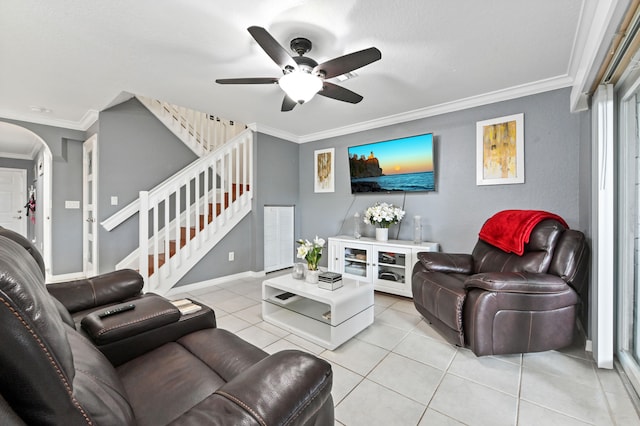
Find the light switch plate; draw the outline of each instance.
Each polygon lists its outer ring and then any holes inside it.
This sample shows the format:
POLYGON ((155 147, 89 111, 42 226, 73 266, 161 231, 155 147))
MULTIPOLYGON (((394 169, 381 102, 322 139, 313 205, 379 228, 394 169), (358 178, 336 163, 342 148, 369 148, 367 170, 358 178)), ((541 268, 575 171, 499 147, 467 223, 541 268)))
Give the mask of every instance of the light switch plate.
POLYGON ((65 208, 68 209, 79 209, 80 207, 80 201, 74 201, 66 200, 65 203, 65 208))
POLYGON ((111 196, 111 205, 114 206, 118 205, 118 197, 116 196, 111 196))

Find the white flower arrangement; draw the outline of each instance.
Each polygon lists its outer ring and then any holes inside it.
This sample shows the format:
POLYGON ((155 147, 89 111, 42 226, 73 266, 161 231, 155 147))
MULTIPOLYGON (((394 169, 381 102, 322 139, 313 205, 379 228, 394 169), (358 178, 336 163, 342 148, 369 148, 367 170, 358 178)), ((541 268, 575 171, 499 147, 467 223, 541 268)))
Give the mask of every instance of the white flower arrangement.
POLYGON ((374 225, 381 228, 388 228, 393 224, 400 223, 406 212, 392 204, 378 202, 373 206, 369 207, 365 212, 364 217, 364 223, 374 225))
POLYGON ((318 270, 318 264, 322 254, 322 249, 325 244, 325 240, 316 236, 313 242, 306 240, 301 239, 296 242, 300 244, 297 250, 297 258, 304 259, 307 261, 309 271, 310 270, 318 270))

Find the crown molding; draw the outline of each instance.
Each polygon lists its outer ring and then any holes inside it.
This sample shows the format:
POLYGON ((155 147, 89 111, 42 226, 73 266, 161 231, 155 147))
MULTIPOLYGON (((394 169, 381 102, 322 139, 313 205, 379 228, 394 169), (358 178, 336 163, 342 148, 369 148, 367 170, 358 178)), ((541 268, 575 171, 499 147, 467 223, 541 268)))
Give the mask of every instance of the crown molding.
MULTIPOLYGON (((251 130, 296 143, 306 143, 345 135, 439 115, 513 99, 568 87, 573 84, 573 79, 569 74, 547 79, 450 102, 375 119, 333 129, 304 135, 299 135, 255 122, 247 125, 251 130)), ((79 122, 64 120, 47 119, 35 120, 31 117, 22 117, 9 114, 3 114, 0 110, 0 117, 16 120, 77 130, 85 131, 98 120, 99 112, 95 110, 88 110, 79 122)))
POLYGON ((293 142, 300 143, 300 137, 292 133, 254 122, 247 125, 247 127, 254 131, 272 136, 293 142))
POLYGON ((0 117, 13 120, 38 124, 74 130, 85 131, 98 120, 99 113, 97 110, 89 109, 79 121, 64 120, 47 117, 38 117, 23 115, 18 115, 1 111, 0 112, 0 117))
POLYGON ((299 136, 299 143, 305 143, 359 132, 439 115, 508 100, 568 87, 572 85, 573 79, 568 75, 556 77, 480 95, 438 105, 418 109, 377 119, 367 121, 326 131, 299 136))

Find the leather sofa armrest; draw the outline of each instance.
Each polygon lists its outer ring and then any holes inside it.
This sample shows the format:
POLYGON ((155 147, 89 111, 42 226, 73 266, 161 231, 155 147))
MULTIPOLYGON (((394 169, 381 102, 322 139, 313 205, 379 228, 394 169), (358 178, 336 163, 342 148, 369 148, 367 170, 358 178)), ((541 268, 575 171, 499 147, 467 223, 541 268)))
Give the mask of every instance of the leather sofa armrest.
POLYGON ((471 276, 465 280, 465 288, 477 288, 488 291, 495 292, 543 294, 558 293, 566 290, 568 286, 562 279, 554 275, 549 274, 517 272, 490 272, 477 274, 471 276))
POLYGON ((82 327, 96 345, 103 345, 143 333, 178 321, 181 316, 179 309, 166 299, 160 296, 155 295, 150 297, 139 298, 132 302, 115 305, 90 313, 81 322, 82 327), (117 312, 117 308, 133 306, 133 309, 102 317, 106 312, 117 312))
POLYGON ((123 269, 85 279, 82 279, 60 283, 48 284, 47 289, 49 293, 61 302, 70 313, 119 302, 140 295, 143 287, 143 277, 137 272, 130 269, 123 269))
POLYGON ((225 398, 224 402, 218 400, 216 404, 225 404, 225 422, 229 424, 244 424, 244 420, 251 417, 259 424, 283 424, 302 425, 307 423, 311 417, 316 414, 331 396, 332 372, 330 364, 310 354, 294 350, 285 350, 269 356, 250 367, 217 390, 214 394, 225 398))
POLYGON ((473 259, 471 255, 467 254, 453 254, 438 252, 420 252, 418 255, 418 259, 427 271, 432 272, 471 274, 473 269, 473 259))

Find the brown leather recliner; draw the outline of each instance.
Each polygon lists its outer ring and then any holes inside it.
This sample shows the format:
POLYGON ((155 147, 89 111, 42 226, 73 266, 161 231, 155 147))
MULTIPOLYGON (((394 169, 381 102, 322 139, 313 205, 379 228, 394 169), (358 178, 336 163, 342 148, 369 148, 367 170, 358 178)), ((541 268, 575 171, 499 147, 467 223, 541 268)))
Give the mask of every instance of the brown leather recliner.
POLYGON ((114 367, 93 343, 63 319, 54 298, 47 292, 39 265, 27 251, 13 240, 0 236, 0 369, 0 423, 11 425, 193 425, 197 424, 224 425, 333 425, 333 403, 331 397, 332 374, 330 364, 310 354, 298 351, 284 351, 270 355, 227 331, 215 328, 199 330, 175 339, 167 333, 155 336, 155 345, 143 354, 129 358, 121 365, 114 367))
POLYGON ((548 218, 535 226, 521 256, 505 252, 479 239, 472 254, 420 253, 413 271, 412 287, 415 308, 452 344, 470 348, 477 356, 485 355, 536 352, 566 347, 572 343, 578 313, 585 326, 588 309, 588 264, 589 250, 584 236, 580 231, 566 229, 560 222, 548 218))
MULTIPOLYGON (((145 332, 138 332, 133 338, 103 339, 93 343, 104 353, 112 364, 116 366, 157 346, 156 338, 175 340, 191 332, 203 329, 216 327, 215 311, 196 301, 192 303, 202 306, 199 311, 189 315, 181 316, 172 322, 156 314, 168 305, 165 299, 153 293, 142 294, 143 278, 138 272, 130 269, 122 269, 87 278, 46 285, 48 292, 54 296, 53 300, 63 320, 84 335, 90 337, 87 332, 81 325, 82 320, 94 312, 100 312, 125 303, 136 303, 139 316, 147 315, 156 317, 148 321, 145 332)), ((45 266, 42 256, 35 246, 25 237, 11 230, 0 226, 0 236, 8 238, 25 248, 37 263, 43 277, 45 276, 45 266)))

